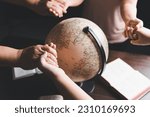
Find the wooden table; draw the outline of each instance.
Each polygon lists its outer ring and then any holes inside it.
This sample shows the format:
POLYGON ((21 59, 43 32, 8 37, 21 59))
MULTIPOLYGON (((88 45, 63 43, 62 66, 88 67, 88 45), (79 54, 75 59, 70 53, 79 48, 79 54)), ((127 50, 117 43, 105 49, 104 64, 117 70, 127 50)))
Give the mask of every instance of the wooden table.
MULTIPOLYGON (((120 58, 135 69, 139 71, 143 74, 150 79, 150 57, 149 55, 145 55, 132 53, 120 51, 112 51, 114 50, 110 51, 108 62, 110 62, 118 58, 120 58)), ((106 100, 106 99, 110 100, 115 99, 113 100, 125 99, 121 96, 114 90, 110 87, 109 86, 106 82, 104 82, 102 78, 98 78, 100 79, 96 79, 96 85, 95 89, 92 93, 91 95, 94 99, 98 99, 102 100, 102 99, 106 100)))
MULTIPOLYGON (((52 83, 50 79, 51 78, 47 78, 43 75, 37 76, 38 75, 29 78, 17 80, 16 81, 12 80, 12 73, 11 68, 0 68, 0 99, 39 99, 40 96, 46 95, 57 94, 56 88, 52 83)), ((135 54, 127 52, 121 51, 115 51, 111 50, 109 55, 109 59, 108 62, 112 61, 118 58, 120 58, 130 65, 135 69, 140 71, 142 73, 149 78, 150 78, 150 57, 149 55, 135 54)), ((102 80, 102 78, 99 78, 94 80, 96 80, 96 85, 95 89, 91 94, 91 96, 95 99, 96 99, 103 100, 101 99, 108 100, 115 100, 124 99, 108 86, 107 83, 102 80)))

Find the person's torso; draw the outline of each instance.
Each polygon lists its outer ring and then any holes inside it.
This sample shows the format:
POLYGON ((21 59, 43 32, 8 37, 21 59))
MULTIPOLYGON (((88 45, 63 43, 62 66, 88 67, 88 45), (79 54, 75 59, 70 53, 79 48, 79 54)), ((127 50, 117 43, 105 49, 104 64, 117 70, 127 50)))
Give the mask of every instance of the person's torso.
POLYGON ((85 2, 85 5, 83 13, 83 17, 91 20, 100 26, 100 27, 104 32, 108 39, 109 43, 117 43, 125 41, 127 39, 124 36, 125 24, 122 18, 120 11, 120 0, 88 0, 86 4, 85 2))

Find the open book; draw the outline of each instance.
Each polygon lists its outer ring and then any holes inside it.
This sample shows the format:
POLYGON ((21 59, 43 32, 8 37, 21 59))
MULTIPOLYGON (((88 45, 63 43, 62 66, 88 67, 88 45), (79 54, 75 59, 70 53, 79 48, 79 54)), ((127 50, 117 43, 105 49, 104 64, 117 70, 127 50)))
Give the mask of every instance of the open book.
MULTIPOLYGON (((145 76, 138 71, 135 70, 130 66, 129 65, 119 58, 107 64, 105 69, 103 73, 102 72, 102 76, 111 86, 112 87, 127 99, 132 100, 140 99, 141 98, 150 91, 150 80, 145 76)), ((150 100, 150 97, 149 98, 150 100)))
POLYGON ((32 76, 36 74, 42 74, 42 72, 37 68, 29 70, 25 70, 19 67, 14 67, 13 70, 13 79, 15 80, 28 77, 32 76))

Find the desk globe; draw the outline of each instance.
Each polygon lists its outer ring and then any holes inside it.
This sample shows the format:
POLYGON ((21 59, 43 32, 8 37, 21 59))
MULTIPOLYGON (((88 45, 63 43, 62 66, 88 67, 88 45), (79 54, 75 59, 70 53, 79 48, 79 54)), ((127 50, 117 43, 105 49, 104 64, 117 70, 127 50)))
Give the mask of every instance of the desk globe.
POLYGON ((108 58, 108 44, 107 39, 104 33, 98 25, 87 19, 81 18, 70 18, 65 20, 64 20, 57 24, 49 33, 46 39, 45 43, 49 44, 52 42, 57 45, 56 46, 58 57, 58 63, 59 65, 72 80, 76 82, 80 82, 92 79, 93 78, 98 74, 101 74, 103 70, 105 64, 108 58))

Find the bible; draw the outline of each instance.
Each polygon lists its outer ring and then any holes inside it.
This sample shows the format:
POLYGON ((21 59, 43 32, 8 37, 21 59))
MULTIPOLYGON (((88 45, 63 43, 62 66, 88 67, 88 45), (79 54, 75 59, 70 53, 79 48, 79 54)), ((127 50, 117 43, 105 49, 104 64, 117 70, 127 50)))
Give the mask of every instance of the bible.
MULTIPOLYGON (((130 100, 136 100, 140 99, 147 94, 150 90, 150 79, 149 79, 141 73, 138 71, 134 69, 129 65, 125 62, 119 58, 107 64, 105 70, 104 68, 104 72, 102 74, 102 78, 103 76, 104 80, 108 82, 112 88, 113 88, 123 96, 127 99, 130 100)), ((150 97, 148 97, 149 98, 150 100, 150 97)))

